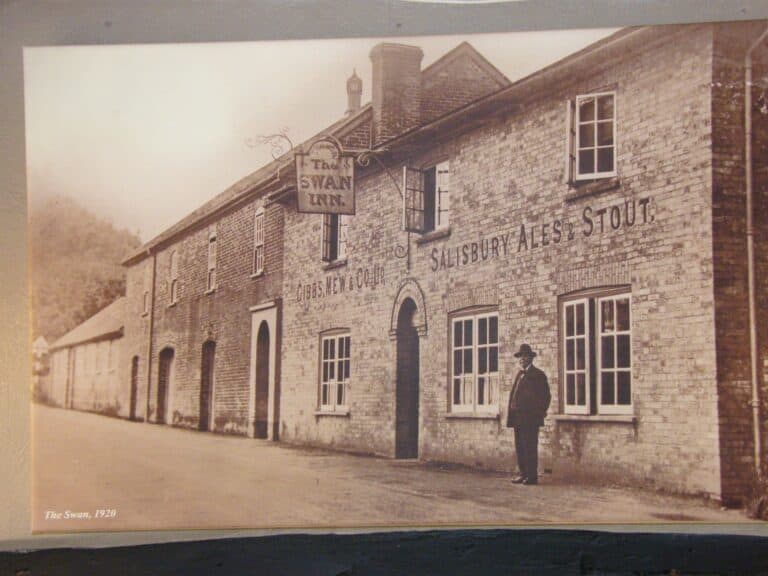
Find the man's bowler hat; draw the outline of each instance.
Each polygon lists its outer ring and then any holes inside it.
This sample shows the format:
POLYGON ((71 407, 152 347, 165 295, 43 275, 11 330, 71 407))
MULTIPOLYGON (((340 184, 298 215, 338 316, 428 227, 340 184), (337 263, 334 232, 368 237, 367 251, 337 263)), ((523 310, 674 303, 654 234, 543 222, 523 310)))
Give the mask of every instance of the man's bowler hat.
POLYGON ((529 344, 523 343, 520 347, 518 352, 515 353, 514 356, 519 358, 524 356, 526 357, 533 358, 537 356, 536 352, 533 351, 529 344))

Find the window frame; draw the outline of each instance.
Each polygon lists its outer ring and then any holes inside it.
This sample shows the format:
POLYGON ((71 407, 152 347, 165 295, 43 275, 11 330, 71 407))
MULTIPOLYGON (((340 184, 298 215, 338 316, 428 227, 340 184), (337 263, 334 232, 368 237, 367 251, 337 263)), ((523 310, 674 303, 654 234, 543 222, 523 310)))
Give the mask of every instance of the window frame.
POLYGON ((423 170, 424 186, 423 184, 424 196, 424 233, 428 233, 446 229, 450 226, 450 164, 449 159, 435 164, 423 170), (434 189, 428 189, 427 182, 427 173, 434 173, 432 184, 434 189), (427 226, 427 215, 430 211, 431 226, 427 226), (441 188, 444 184, 445 189, 441 188), (441 180, 441 174, 444 176, 441 180))
POLYGON ((403 166, 403 229, 410 232, 425 234, 446 230, 450 228, 450 194, 451 190, 450 181, 451 172, 450 167, 450 160, 446 159, 420 169, 407 166, 403 166))
POLYGON ((630 293, 618 293, 612 295, 600 297, 595 299, 596 334, 595 338, 600 340, 599 345, 596 345, 597 387, 597 414, 633 414, 633 385, 632 370, 633 366, 632 357, 633 346, 632 341, 632 299, 630 293), (614 367, 605 369, 602 364, 602 340, 605 334, 615 337, 622 335, 629 335, 629 367, 618 367, 619 346, 614 343, 614 367), (615 301, 624 299, 628 300, 628 329, 620 331, 616 329, 610 332, 602 333, 602 302, 609 301, 614 302, 614 325, 617 321, 615 301), (611 371, 615 374, 614 387, 614 404, 603 404, 603 371, 611 371), (619 404, 618 399, 618 372, 629 372, 629 404, 619 404))
POLYGON ((208 261, 206 281, 206 292, 209 293, 214 291, 217 286, 217 279, 216 275, 217 265, 217 229, 214 224, 209 230, 207 249, 208 247, 208 261))
MULTIPOLYGON (((561 327, 562 357, 563 387, 563 413, 572 414, 586 415, 590 414, 591 400, 591 378, 590 363, 592 346, 590 324, 590 299, 582 297, 567 300, 562 303, 561 327), (578 376, 581 371, 578 368, 578 362, 576 358, 578 349, 577 345, 574 345, 574 367, 572 371, 575 377, 574 386, 574 396, 577 402, 573 404, 568 404, 568 380, 569 372, 567 359, 568 355, 568 339, 577 340, 580 334, 575 333, 570 338, 567 332, 567 309, 571 306, 575 307, 580 305, 584 306, 584 317, 585 363, 583 372, 585 383, 585 396, 583 405, 578 403, 578 376)), ((576 321, 574 316, 574 327, 576 321)))
POLYGON ((256 276, 264 273, 265 265, 265 212, 262 206, 254 212, 254 230, 252 268, 252 275, 256 276))
MULTIPOLYGON (((561 413, 567 415, 598 416, 619 415, 633 415, 635 385, 633 371, 633 320, 631 288, 626 286, 613 286, 615 287, 594 288, 560 296, 558 334, 560 354, 560 384, 559 388, 561 413), (615 380, 614 404, 602 404, 602 397, 602 335, 601 330, 602 312, 602 301, 628 300, 628 330, 605 333, 609 335, 629 335, 629 366, 618 368, 614 362, 613 372, 623 371, 629 373, 629 404, 618 404, 618 385, 615 380), (586 356, 585 375, 585 405, 569 404, 567 394, 567 378, 568 374, 567 359, 567 307, 579 304, 585 305, 585 352, 586 356)), ((614 356, 618 359, 618 346, 614 345, 614 356)))
POLYGON ((173 249, 170 254, 169 261, 169 293, 170 305, 176 304, 179 300, 179 290, 178 267, 178 249, 173 249))
MULTIPOLYGON (((498 415, 500 410, 501 359, 500 338, 500 325, 498 308, 461 311, 449 316, 449 340, 448 353, 449 357, 448 384, 448 399, 449 413, 462 414, 498 415), (455 354, 457 350, 455 338, 456 323, 461 323, 465 325, 467 321, 471 321, 472 331, 472 341, 470 346, 466 345, 465 331, 462 327, 462 345, 457 348, 463 351, 471 350, 472 374, 462 371, 460 378, 463 393, 467 376, 472 379, 471 384, 472 402, 455 403, 454 399, 457 374, 455 374, 455 354), (489 397, 489 402, 482 404, 478 404, 480 371, 480 348, 484 347, 489 349, 495 345, 496 351, 496 372, 491 372, 490 367, 490 351, 487 362, 487 371, 483 373, 487 377, 486 392, 489 397), (480 344, 480 319, 496 319, 496 342, 490 342, 490 321, 487 327, 489 338, 485 344, 480 344)), ((466 364, 462 359, 462 370, 466 364)))
POLYGON ((347 329, 336 329, 331 331, 324 332, 319 335, 318 393, 317 402, 317 413, 334 413, 349 414, 349 384, 351 380, 351 331, 347 329), (326 342, 333 342, 333 357, 326 358, 326 342), (344 348, 345 354, 344 358, 339 356, 339 342, 345 342, 344 348), (338 379, 340 365, 344 368, 344 376, 342 380, 338 379), (328 387, 328 402, 324 403, 324 388, 328 387), (343 402, 338 403, 338 395, 341 386, 343 402), (323 370, 327 364, 329 370, 323 370), (329 376, 332 369, 333 377, 329 376))
POLYGON ((151 273, 151 269, 149 264, 147 263, 144 267, 142 286, 143 289, 142 294, 142 315, 146 315, 149 313, 150 305, 150 295, 151 273))
POLYGON ((323 262, 329 263, 344 262, 347 260, 348 250, 347 246, 348 242, 349 215, 339 214, 322 214, 323 218, 321 228, 321 257, 323 262))
POLYGON ((568 180, 574 182, 595 180, 607 178, 616 177, 618 160, 617 155, 618 145, 617 94, 616 90, 606 90, 576 96, 574 100, 569 100, 567 104, 566 169, 568 180), (595 151, 593 171, 581 173, 580 159, 581 143, 581 121, 580 104, 589 99, 595 99, 595 118, 588 122, 595 125, 595 140, 593 145, 584 149, 591 149, 595 151), (612 164, 612 169, 607 171, 597 171, 597 151, 601 148, 605 149, 611 148, 613 153, 612 164), (598 119, 597 103, 598 98, 609 96, 613 99, 613 114, 611 119, 598 119), (605 146, 599 146, 598 141, 597 125, 608 122, 612 123, 612 144, 605 146))

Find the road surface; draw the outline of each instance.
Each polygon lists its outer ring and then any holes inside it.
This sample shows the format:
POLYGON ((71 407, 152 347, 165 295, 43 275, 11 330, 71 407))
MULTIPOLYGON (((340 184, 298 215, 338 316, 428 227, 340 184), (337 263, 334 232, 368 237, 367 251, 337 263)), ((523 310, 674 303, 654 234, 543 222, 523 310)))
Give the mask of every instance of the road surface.
POLYGON ((513 485, 506 474, 456 467, 448 467, 292 447, 260 440, 213 434, 133 422, 93 414, 34 405, 33 412, 33 529, 37 532, 89 530, 132 530, 214 528, 297 528, 539 524, 551 523, 744 522, 748 520, 740 511, 724 510, 700 500, 621 488, 574 485, 545 476, 538 486, 513 485))

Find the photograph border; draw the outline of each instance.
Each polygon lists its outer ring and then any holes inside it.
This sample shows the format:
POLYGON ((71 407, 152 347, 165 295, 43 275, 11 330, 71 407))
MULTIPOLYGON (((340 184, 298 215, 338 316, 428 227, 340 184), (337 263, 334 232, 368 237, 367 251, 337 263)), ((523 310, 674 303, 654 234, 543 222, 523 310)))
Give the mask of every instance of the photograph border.
MULTIPOLYGON (((303 4, 287 4, 274 0, 256 3, 234 2, 222 6, 169 2, 104 2, 96 8, 91 1, 77 0, 62 2, 25 1, 0 4, 1 57, 0 62, 0 124, 4 127, 0 142, 0 188, 3 192, 0 220, 0 273, 5 280, 0 308, 6 321, 0 337, 0 436, 0 461, 5 463, 0 492, 0 547, 93 546, 275 534, 269 530, 245 531, 139 532, 41 536, 30 538, 30 392, 27 384, 30 363, 27 294, 25 155, 24 151, 23 46, 101 45, 139 43, 206 42, 355 37, 380 37, 478 33, 729 20, 750 20, 768 17, 768 8, 758 1, 701 3, 691 0, 677 0, 672 8, 663 1, 623 4, 605 1, 547 3, 519 2, 451 4, 387 1, 343 2, 326 0, 303 4)), ((696 525, 676 524, 640 527, 643 532, 681 532, 768 535, 767 525, 696 525)), ((589 529, 636 531, 637 525, 587 525, 589 529)))

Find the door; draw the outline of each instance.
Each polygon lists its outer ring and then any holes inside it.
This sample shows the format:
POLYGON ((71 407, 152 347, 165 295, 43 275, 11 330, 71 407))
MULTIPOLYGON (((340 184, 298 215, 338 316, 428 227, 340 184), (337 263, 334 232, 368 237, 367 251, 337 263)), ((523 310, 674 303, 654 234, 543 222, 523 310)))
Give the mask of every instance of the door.
POLYGON ((137 400, 138 388, 138 376, 139 360, 138 356, 133 356, 131 365, 130 394, 130 406, 129 417, 132 421, 136 419, 137 400))
POLYGON ((396 361, 397 361, 395 458, 418 458, 419 407, 419 337, 414 324, 414 317, 416 310, 416 304, 409 298, 403 302, 398 316, 397 329, 397 344, 396 361))
POLYGON ((269 327, 266 321, 262 321, 259 328, 258 332, 256 348, 256 364, 255 371, 256 375, 255 390, 256 397, 255 416, 255 438, 268 438, 269 390, 270 341, 269 327))
POLYGON ((159 365, 157 394, 156 409, 156 422, 164 424, 169 420, 167 412, 169 411, 168 401, 170 388, 172 384, 174 357, 174 351, 170 347, 162 350, 160 354, 159 365))
POLYGON ((251 307, 250 358, 248 410, 248 436, 256 438, 261 438, 274 441, 278 440, 280 421, 279 411, 280 393, 280 360, 279 356, 280 336, 280 302, 271 301, 262 303, 251 307))
POLYGON ((213 429, 213 421, 214 377, 215 355, 216 344, 212 341, 208 341, 203 344, 202 350, 200 394, 199 403, 199 430, 204 431, 208 431, 213 429))

